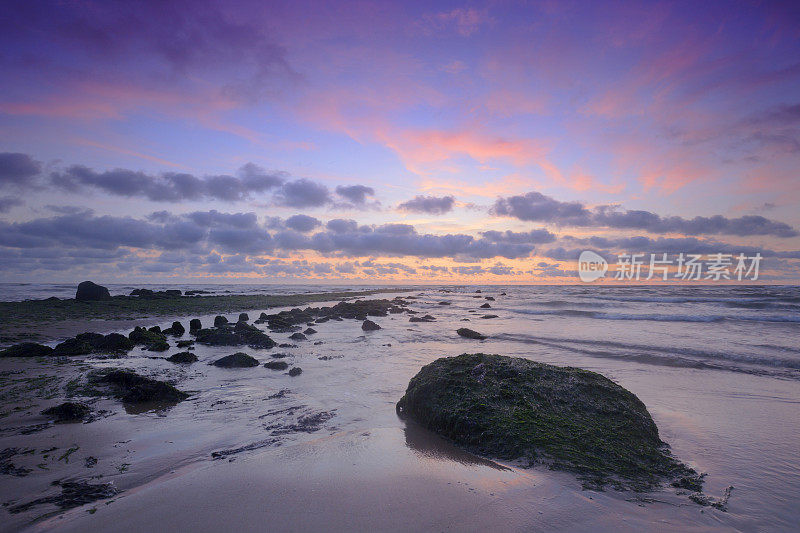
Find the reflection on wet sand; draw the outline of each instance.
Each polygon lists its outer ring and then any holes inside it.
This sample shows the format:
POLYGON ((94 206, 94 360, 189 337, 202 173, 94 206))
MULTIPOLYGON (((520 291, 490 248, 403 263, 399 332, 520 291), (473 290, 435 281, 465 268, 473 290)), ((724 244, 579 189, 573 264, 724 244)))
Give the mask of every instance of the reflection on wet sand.
POLYGON ((486 466, 496 470, 511 471, 512 469, 487 459, 475 455, 457 447, 446 439, 431 432, 413 421, 406 421, 404 429, 405 445, 418 455, 423 457, 440 461, 454 461, 462 465, 486 466))

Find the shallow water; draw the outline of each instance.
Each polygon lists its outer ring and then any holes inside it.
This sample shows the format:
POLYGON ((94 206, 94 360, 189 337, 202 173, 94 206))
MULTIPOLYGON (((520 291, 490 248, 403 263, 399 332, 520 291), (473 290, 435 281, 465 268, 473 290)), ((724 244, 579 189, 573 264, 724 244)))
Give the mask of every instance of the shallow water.
MULTIPOLYGON (((90 424, 54 426, 30 435, 20 435, 8 428, 43 422, 36 408, 1 420, 0 448, 59 446, 60 451, 77 444, 76 461, 19 479, 4 477, 1 500, 16 499, 18 503, 52 492, 49 481, 64 476, 101 475, 125 491, 112 505, 99 504, 96 515, 87 515, 84 508, 43 524, 75 527, 109 526, 124 517, 129 530, 140 526, 147 498, 170 498, 176 485, 190 491, 198 502, 218 495, 215 479, 224 487, 248 478, 252 490, 268 491, 274 509, 292 509, 294 513, 303 511, 297 502, 318 505, 322 515, 340 510, 341 528, 378 528, 417 510, 420 522, 395 522, 394 529, 442 529, 451 523, 458 530, 493 524, 488 518, 502 516, 504 526, 495 529, 527 529, 548 526, 568 529, 710 528, 789 530, 800 521, 795 498, 800 493, 800 323, 775 317, 795 317, 800 292, 795 288, 724 288, 481 287, 414 290, 411 307, 438 319, 433 323, 409 323, 406 314, 374 318, 384 329, 365 333, 356 320, 313 325, 318 332, 294 349, 244 350, 265 363, 273 351, 291 354, 284 360, 303 369, 303 374, 293 378, 284 372, 258 368, 222 369, 205 364, 236 349, 198 346, 195 351, 201 362, 185 367, 150 358, 156 354, 136 350, 122 360, 88 361, 93 366, 126 366, 164 378, 178 379, 178 388, 194 392, 193 397, 169 409, 141 412, 102 399, 94 408, 108 410, 108 415, 90 424), (571 475, 504 466, 464 453, 425 432, 410 428, 394 412, 409 380, 423 365, 439 357, 479 351, 519 356, 560 365, 580 366, 606 375, 643 399, 675 456, 706 473, 706 492, 718 497, 729 484, 735 487, 726 512, 695 505, 669 488, 649 495, 655 502, 628 501, 642 495, 585 491, 571 475), (454 334, 464 325, 491 336, 485 341, 466 340, 454 334), (356 488, 364 502, 388 501, 381 513, 363 511, 356 488), (431 503, 403 493, 438 487, 431 503), (294 473, 292 493, 267 490, 274 482, 288 483, 294 473), (83 456, 97 456, 98 465, 89 470, 83 466, 83 456), (342 519, 350 505, 361 521, 342 519), (344 492, 324 498, 314 488, 344 492), (482 319, 483 314, 498 314, 498 318, 482 319), (320 422, 303 427, 302 420, 320 422)), ((258 506, 259 492, 238 495, 244 509, 252 506, 260 511, 223 510, 244 524, 270 513, 258 506)), ((71 365, 50 365, 52 373, 72 372, 71 365)), ((287 342, 288 334, 270 334, 278 342, 287 342)), ((226 496, 219 506, 234 505, 237 500, 226 496)), ((314 527, 313 521, 279 522, 314 527)), ((11 525, 31 519, 14 514, 11 525)), ((198 509, 194 521, 200 522, 205 511, 198 509)), ((168 326, 172 319, 159 319, 158 325, 168 326)), ((193 515, 179 514, 185 525, 193 515)))

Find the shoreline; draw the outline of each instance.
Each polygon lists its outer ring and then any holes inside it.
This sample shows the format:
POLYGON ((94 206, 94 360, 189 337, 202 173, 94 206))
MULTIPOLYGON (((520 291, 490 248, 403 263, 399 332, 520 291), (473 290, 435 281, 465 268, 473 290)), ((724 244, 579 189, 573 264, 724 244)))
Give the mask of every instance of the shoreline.
POLYGON ((26 341, 46 342, 88 331, 99 333, 134 327, 154 318, 185 317, 192 315, 202 315, 246 312, 281 307, 293 307, 312 303, 369 296, 377 294, 406 292, 412 289, 405 287, 388 287, 382 289, 279 295, 233 295, 187 296, 158 299, 148 299, 130 296, 115 296, 108 300, 84 302, 73 299, 50 299, 0 302, 0 316, 4 317, 0 325, 0 348, 26 341))

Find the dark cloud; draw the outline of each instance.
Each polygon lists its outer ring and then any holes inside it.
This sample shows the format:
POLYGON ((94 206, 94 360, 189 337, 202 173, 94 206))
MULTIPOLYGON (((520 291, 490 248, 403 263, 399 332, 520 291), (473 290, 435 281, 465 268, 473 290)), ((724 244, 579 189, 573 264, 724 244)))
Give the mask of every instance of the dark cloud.
POLYGON ((6 196, 4 197, 0 197, 0 214, 9 211, 12 207, 23 205, 24 203, 22 199, 17 197, 6 196))
POLYGON ((324 206, 331 201, 331 194, 327 187, 323 185, 307 179, 300 179, 295 181, 287 182, 281 187, 276 194, 279 203, 286 206, 300 208, 324 206))
POLYGON ((354 232, 358 230, 358 225, 356 221, 351 219, 333 219, 328 221, 326 225, 327 229, 335 233, 339 233, 354 232))
POLYGON ((24 184, 28 179, 37 175, 41 172, 41 164, 36 161, 26 154, 18 153, 0 153, 0 185, 5 184, 24 184))
POLYGON ((437 215, 445 214, 453 209, 455 200, 453 196, 449 196, 439 197, 418 195, 412 199, 398 205, 399 210, 404 211, 437 215))
POLYGON ((337 186, 335 190, 336 194, 352 203, 356 205, 362 205, 366 203, 367 197, 374 197, 375 193, 374 189, 370 187, 362 185, 354 185, 350 186, 337 186))
POLYGON ((285 222, 285 226, 296 231, 303 232, 308 232, 320 226, 321 222, 317 219, 307 215, 300 214, 289 217, 285 222))
POLYGON ((708 217, 695 217, 690 219, 676 216, 664 217, 648 211, 638 210, 619 211, 616 206, 600 206, 590 210, 578 202, 562 202, 537 192, 531 192, 527 194, 498 199, 490 212, 498 216, 510 216, 521 220, 580 227, 607 227, 611 228, 641 230, 653 233, 681 233, 689 235, 714 234, 723 234, 743 236, 760 235, 772 235, 780 237, 793 237, 798 235, 797 231, 787 224, 756 215, 729 218, 719 215, 708 217))
POLYGON ((488 231, 480 233, 483 238, 491 242, 498 242, 525 244, 541 244, 553 242, 556 238, 554 234, 545 229, 539 229, 526 232, 515 232, 508 230, 504 232, 498 231, 488 231))

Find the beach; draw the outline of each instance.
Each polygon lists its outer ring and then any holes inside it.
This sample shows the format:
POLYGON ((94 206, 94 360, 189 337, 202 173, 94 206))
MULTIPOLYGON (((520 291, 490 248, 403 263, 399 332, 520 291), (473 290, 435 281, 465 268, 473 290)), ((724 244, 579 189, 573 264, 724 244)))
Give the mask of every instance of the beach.
MULTIPOLYGON (((277 342, 296 347, 257 349, 195 344, 196 364, 180 365, 164 360, 189 333, 169 338, 170 350, 157 354, 138 347, 121 356, 0 358, 4 401, 0 421, 0 450, 16 450, 6 459, 17 469, 31 469, 25 475, 2 474, 3 529, 131 531, 158 524, 166 529, 222 530, 501 530, 789 530, 800 518, 794 497, 800 490, 800 429, 796 423, 800 410, 799 292, 795 287, 674 287, 441 286, 392 288, 392 292, 348 295, 348 301, 401 298, 416 314, 395 313, 371 317, 382 329, 364 332, 360 319, 316 322, 304 341, 259 326, 277 342), (585 489, 574 474, 474 455, 397 414, 395 406, 419 368, 439 358, 477 352, 506 355, 599 372, 635 394, 645 404, 673 455, 705 475, 704 493, 719 499, 732 486, 725 509, 699 505, 669 485, 647 492, 585 489), (89 371, 121 367, 173 383, 191 396, 178 404, 131 406, 108 396, 82 397, 82 381, 89 371), (25 505, 60 493, 53 481, 76 480, 112 486, 114 494, 66 510, 49 503, 25 505), (83 423, 55 424, 39 413, 71 396, 90 403, 93 415, 83 423), (245 351, 260 363, 253 368, 220 368, 207 364, 236 351, 245 351), (300 376, 261 366, 269 361, 286 361, 288 368, 302 367, 300 376), (488 336, 485 340, 468 339, 455 334, 464 325, 488 336), (409 316, 433 315, 433 322, 410 322, 409 316)), ((221 312, 135 316, 79 323, 97 333, 129 333, 135 324, 169 328, 172 322, 199 318, 206 328, 221 313, 234 323, 240 312, 248 312, 251 324, 260 316, 297 306, 335 306, 346 295, 310 287, 281 308, 278 296, 269 303, 221 312)), ((68 321, 56 321, 40 341, 52 345, 83 330, 68 331, 68 321)))

